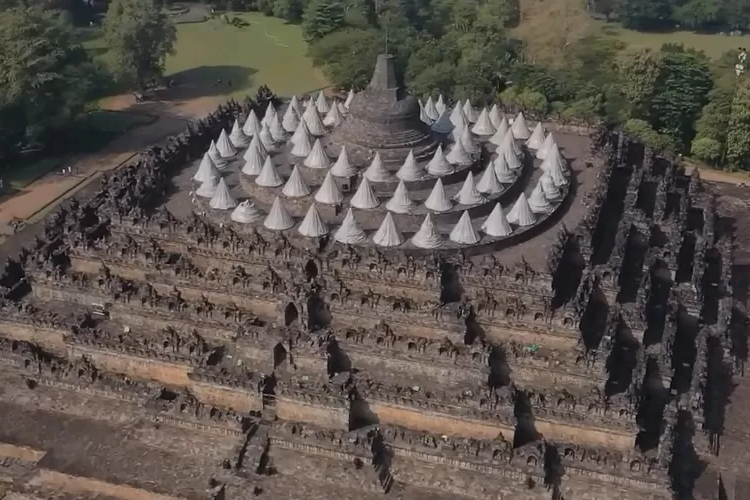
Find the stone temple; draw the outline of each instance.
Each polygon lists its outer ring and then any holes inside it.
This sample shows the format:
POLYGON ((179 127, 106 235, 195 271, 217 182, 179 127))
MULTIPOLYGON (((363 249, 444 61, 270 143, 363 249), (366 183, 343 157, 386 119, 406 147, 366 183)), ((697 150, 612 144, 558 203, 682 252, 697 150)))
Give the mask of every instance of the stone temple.
POLYGON ((347 147, 349 152, 364 159, 376 150, 385 162, 402 163, 412 149, 417 160, 424 160, 432 156, 437 146, 437 142, 430 132, 430 127, 420 120, 420 107, 416 98, 398 87, 396 75, 393 63, 389 56, 380 55, 371 83, 365 90, 355 95, 349 107, 350 117, 333 132, 333 140, 347 147))
MULTIPOLYGON (((398 87, 390 58, 381 55, 370 87, 342 102, 323 95, 281 101, 266 88, 241 104, 232 102, 103 180, 88 193, 58 209, 0 276, 0 498, 11 499, 377 499, 692 499, 717 452, 727 395, 742 337, 733 331, 731 231, 722 230, 712 189, 672 161, 613 131, 534 122, 496 106, 482 109, 432 96, 422 103, 398 87)), ((708 490, 723 489, 720 478, 708 490)))

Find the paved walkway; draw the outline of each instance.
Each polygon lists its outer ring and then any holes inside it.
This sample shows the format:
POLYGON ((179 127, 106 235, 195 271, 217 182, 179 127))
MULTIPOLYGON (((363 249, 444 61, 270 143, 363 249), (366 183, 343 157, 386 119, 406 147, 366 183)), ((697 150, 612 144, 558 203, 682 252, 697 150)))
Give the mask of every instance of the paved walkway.
POLYGON ((184 131, 187 121, 204 115, 214 110, 221 98, 215 97, 202 97, 174 104, 166 102, 150 102, 134 105, 132 95, 114 97, 103 102, 103 108, 113 110, 126 110, 131 113, 140 113, 158 116, 157 120, 150 124, 137 127, 117 138, 98 152, 77 156, 68 161, 64 166, 71 166, 75 174, 63 176, 60 171, 52 172, 32 183, 19 193, 13 195, 0 202, 0 237, 13 234, 11 222, 17 220, 32 222, 41 217, 54 208, 58 202, 74 194, 101 173, 114 169, 133 158, 141 151, 171 135, 184 131))

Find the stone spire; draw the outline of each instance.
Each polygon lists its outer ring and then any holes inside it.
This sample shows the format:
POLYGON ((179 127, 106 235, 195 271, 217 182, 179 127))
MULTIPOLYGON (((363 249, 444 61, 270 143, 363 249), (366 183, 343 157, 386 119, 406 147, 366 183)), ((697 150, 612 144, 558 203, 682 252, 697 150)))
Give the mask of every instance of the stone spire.
POLYGON ((330 170, 326 175, 326 176, 321 186, 315 195, 315 200, 323 204, 334 205, 342 203, 344 199, 344 197, 338 186, 334 177, 333 176, 330 170))
POLYGON ((496 129, 491 122, 487 108, 486 107, 482 109, 476 122, 470 131, 475 134, 481 136, 492 136, 496 131, 496 129))
MULTIPOLYGON (((265 147, 262 143, 259 138, 259 134, 253 137, 248 147, 248 151, 252 149, 258 151, 261 156, 263 162, 265 159, 269 154, 265 147)), ((248 153, 246 150, 244 159, 245 157, 246 161, 248 153)))
POLYGON ((478 119, 476 112, 471 103, 467 98, 463 106, 464 115, 469 123, 475 123, 478 119))
POLYGON ((434 122, 439 118, 440 114, 437 109, 433 101, 431 95, 426 102, 424 108, 425 112, 430 119, 434 122))
POLYGON ((421 100, 419 104, 420 108, 420 120, 426 124, 426 125, 431 126, 433 122, 433 121, 426 112, 426 111, 421 102, 421 100))
POLYGON ((245 122, 243 126, 243 131, 245 135, 249 137, 253 137, 260 133, 261 128, 261 124, 254 110, 251 109, 245 122))
POLYGON ((501 193, 504 189, 496 175, 493 162, 490 162, 485 169, 477 185, 477 190, 481 193, 491 196, 501 193))
POLYGON ((398 185, 391 198, 386 204, 386 208, 391 211, 397 213, 411 213, 416 207, 416 206, 409 193, 403 180, 401 180, 398 185))
POLYGON ((403 164, 397 172, 395 176, 404 181, 418 181, 424 179, 426 176, 424 169, 417 164, 412 151, 410 151, 409 154, 403 164))
POLYGON ((254 223, 260 219, 263 215, 261 211, 248 199, 240 203, 234 210, 230 216, 230 219, 235 222, 246 224, 254 223))
POLYGON ((541 121, 538 121, 530 137, 526 143, 526 146, 530 149, 538 151, 542 146, 546 138, 544 129, 541 121))
POLYGON ((541 183, 537 183, 530 196, 528 199, 529 206, 532 212, 535 213, 545 214, 551 212, 553 208, 543 191, 541 183))
POLYGON ((350 89, 346 99, 344 103, 344 105, 348 110, 349 108, 351 103, 354 98, 354 90, 352 89, 350 89))
MULTIPOLYGON (((311 154, 312 148, 310 140, 308 136, 304 134, 302 134, 298 137, 296 142, 293 142, 293 146, 290 152, 290 155, 300 158, 306 158, 311 154)), ((298 131, 302 125, 303 127, 304 122, 301 122, 300 127, 298 127, 298 131)))
POLYGON ((320 139, 316 139, 314 144, 310 153, 304 161, 304 165, 309 168, 318 169, 324 169, 330 167, 330 160, 322 145, 320 139))
POLYGON ((264 221, 264 225, 268 230, 281 231, 289 229, 295 224, 293 219, 284 206, 279 196, 277 196, 274 201, 270 211, 269 211, 268 215, 264 221))
POLYGON ((228 164, 227 160, 222 156, 217 147, 216 143, 212 140, 209 146, 208 153, 215 166, 221 171, 225 169, 228 164))
POLYGON ((193 178, 196 181, 202 183, 214 178, 218 179, 221 175, 219 171, 216 167, 207 151, 204 155, 197 171, 193 178))
POLYGON ((296 198, 308 196, 311 192, 311 190, 302 177, 297 166, 295 165, 289 178, 282 189, 282 194, 288 198, 296 198))
POLYGON ((371 164, 367 169, 364 174, 370 181, 375 182, 386 182, 392 179, 391 173, 383 166, 379 153, 376 152, 375 156, 371 164))
POLYGON ((261 124, 269 126, 273 118, 277 115, 277 111, 274 106, 272 102, 269 102, 261 124))
POLYGON ((195 193, 197 195, 206 198, 211 198, 215 193, 218 187, 219 183, 219 178, 211 178, 202 183, 197 189, 195 193))
POLYGON ((269 187, 269 188, 281 186, 283 181, 276 168, 270 156, 267 156, 261 172, 255 180, 256 184, 263 187, 269 187))
POLYGON ((540 178, 539 182, 541 185, 546 198, 552 202, 560 201, 562 198, 560 191, 549 174, 545 172, 540 178))
POLYGON ((504 140, 502 145, 497 148, 496 153, 499 155, 503 155, 510 169, 513 170, 521 169, 523 166, 518 154, 514 153, 514 146, 517 147, 515 140, 514 140, 512 132, 509 132, 504 140))
POLYGON ((209 202, 210 207, 217 210, 227 210, 235 208, 237 205, 228 188, 224 179, 221 177, 215 191, 209 202))
POLYGON ((435 106, 438 113, 439 114, 444 114, 446 110, 446 106, 444 102, 444 99, 442 94, 440 94, 436 102, 435 106))
POLYGON ((512 229, 507 219, 501 204, 498 202, 489 216, 483 224, 481 228, 487 235, 494 237, 504 237, 512 234, 512 229))
POLYGON ((380 54, 377 58, 375 69, 369 86, 370 89, 384 91, 398 88, 397 78, 394 64, 392 56, 388 54, 380 54))
POLYGON ((373 235, 373 240, 376 245, 384 247, 389 247, 401 245, 403 242, 403 237, 396 226, 391 213, 388 211, 377 232, 373 235))
POLYGON ((497 104, 493 104, 493 105, 489 113, 489 117, 492 124, 496 130, 500 125, 502 118, 499 108, 497 104))
MULTIPOLYGON (((282 125, 285 130, 289 133, 294 133, 298 127, 300 122, 300 117, 294 107, 290 104, 287 108, 283 117, 282 121, 282 125)), ((296 98, 296 96, 293 97, 296 98)))
POLYGON ((367 210, 375 208, 379 206, 380 202, 374 193, 367 177, 363 176, 361 181, 355 194, 350 201, 350 205, 356 208, 367 210))
POLYGON ((500 116, 499 123, 496 127, 496 131, 494 135, 489 139, 489 142, 498 146, 502 145, 505 138, 510 130, 510 127, 507 120, 504 116, 500 116))
POLYGON ((306 123, 308 129, 311 134, 315 136, 320 136, 325 135, 327 131, 317 111, 316 106, 309 106, 305 111, 303 115, 303 119, 306 123))
POLYGON ((337 241, 343 244, 362 244, 367 240, 367 236, 359 223, 354 216, 352 209, 349 208, 341 225, 335 233, 333 238, 337 241))
POLYGON ((540 169, 550 175, 556 186, 559 187, 569 184, 568 175, 569 174, 566 161, 562 156, 556 144, 553 144, 549 149, 546 156, 541 165, 540 169))
POLYGON ((544 160, 548 152, 553 145, 557 146, 556 145, 556 141, 553 133, 551 131, 545 138, 542 144, 538 149, 536 153, 536 158, 544 160))
POLYGON ((283 127, 280 120, 277 114, 271 121, 269 125, 269 131, 274 142, 281 143, 285 142, 288 136, 286 131, 283 127))
POLYGON ((493 165, 498 181, 502 183, 511 183, 515 181, 516 175, 514 171, 510 169, 505 154, 500 153, 495 159, 493 165))
POLYGON ((530 138, 530 132, 526 123, 525 117, 522 112, 519 112, 517 116, 514 120, 512 125, 511 130, 515 139, 524 141, 530 138))
POLYGON ((235 119, 229 138, 232 144, 236 148, 242 148, 248 146, 250 140, 243 132, 239 124, 239 120, 235 119))
POLYGON ((466 151, 461 141, 457 141, 453 146, 446 157, 446 160, 450 163, 454 165, 469 165, 473 161, 471 157, 466 151))
POLYGON ((322 236, 328 233, 328 229, 325 223, 319 213, 316 204, 313 202, 310 206, 306 215, 299 227, 298 232, 304 236, 315 238, 322 236))
POLYGON ((525 194, 522 192, 510 211, 507 215, 507 220, 511 223, 523 227, 532 225, 536 222, 536 218, 532 212, 525 194))
POLYGON ((330 107, 323 121, 324 125, 331 127, 337 127, 343 123, 343 117, 335 101, 334 100, 334 105, 330 107))
POLYGON ((264 123, 258 136, 260 142, 267 151, 275 149, 275 144, 268 125, 264 123))
POLYGON ((451 210, 453 206, 452 202, 448 198, 445 192, 443 184, 441 179, 438 178, 424 204, 426 208, 435 212, 446 212, 451 210))
POLYGON ((290 141, 293 145, 304 138, 308 143, 312 143, 312 136, 310 133, 306 123, 304 120, 301 120, 298 125, 294 132, 290 141))
POLYGON ((456 243, 464 245, 472 245, 477 243, 480 241, 480 237, 474 228, 470 217, 468 211, 464 211, 458 223, 454 227, 449 236, 450 240, 456 243))
POLYGON ((427 165, 427 169, 428 173, 434 176, 439 177, 453 173, 454 169, 446 159, 441 145, 438 145, 434 155, 427 165))
POLYGON ((466 205, 477 205, 485 202, 486 200, 479 192, 476 188, 473 173, 469 172, 463 184, 461 189, 454 198, 459 204, 466 205))
POLYGON ((427 214, 418 231, 413 236, 411 240, 412 244, 417 247, 427 249, 434 249, 440 247, 444 241, 443 237, 438 233, 433 222, 430 214, 427 214))
POLYGON ((356 175, 357 171, 357 168, 350 164, 348 153, 345 146, 342 146, 341 151, 336 161, 330 170, 330 173, 337 177, 347 178, 356 175))
POLYGON ((316 107, 317 111, 321 114, 325 114, 329 112, 331 108, 325 95, 323 91, 321 90, 318 95, 316 102, 316 107))
MULTIPOLYGON (((290 101, 289 105, 287 109, 293 109, 298 118, 301 116, 303 111, 298 98, 296 95, 293 95, 290 101)), ((294 132, 294 129, 288 131, 294 132)))
POLYGON ((457 101, 452 111, 450 116, 450 120, 454 127, 458 127, 465 126, 468 122, 467 118, 466 118, 460 101, 457 101))

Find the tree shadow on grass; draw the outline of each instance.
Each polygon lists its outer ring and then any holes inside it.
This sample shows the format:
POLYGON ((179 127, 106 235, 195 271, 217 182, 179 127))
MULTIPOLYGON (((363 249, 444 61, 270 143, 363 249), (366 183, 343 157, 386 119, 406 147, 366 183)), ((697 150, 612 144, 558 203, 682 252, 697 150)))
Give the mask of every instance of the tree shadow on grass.
POLYGON ((221 96, 240 91, 249 91, 253 86, 252 76, 259 70, 252 68, 227 65, 218 66, 202 66, 168 75, 167 80, 173 81, 173 87, 156 90, 154 96, 156 100, 173 102, 193 99, 201 97, 221 96))

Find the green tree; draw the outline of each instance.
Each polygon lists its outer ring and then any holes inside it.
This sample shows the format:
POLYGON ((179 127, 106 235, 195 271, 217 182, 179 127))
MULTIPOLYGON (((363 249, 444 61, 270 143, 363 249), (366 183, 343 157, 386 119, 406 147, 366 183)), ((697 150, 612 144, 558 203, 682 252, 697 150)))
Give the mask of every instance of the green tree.
POLYGON ((671 4, 669 0, 619 0, 617 4, 617 12, 620 20, 626 28, 641 30, 654 30, 669 27, 672 22, 671 17, 671 4))
POLYGON ((687 27, 694 29, 708 29, 717 27, 724 23, 725 19, 724 16, 725 12, 722 0, 690 0, 690 1, 676 8, 674 14, 674 19, 687 27))
POLYGON ((722 146, 720 142, 714 139, 708 138, 699 138, 692 142, 691 149, 691 155, 710 165, 717 165, 721 159, 722 153, 722 146))
POLYGON ((310 48, 310 54, 315 64, 322 67, 329 82, 340 88, 363 88, 370 80, 377 56, 381 49, 382 34, 375 30, 348 29, 335 32, 313 43, 310 48))
POLYGON ((678 146, 683 147, 689 144, 694 135, 693 125, 703 106, 707 103, 709 94, 713 85, 711 71, 705 55, 692 52, 666 52, 661 60, 659 77, 656 84, 655 92, 651 99, 651 107, 649 111, 649 121, 655 129, 666 132, 671 130, 670 134, 677 142, 678 146))
POLYGON ((638 119, 631 119, 624 123, 623 129, 627 134, 658 151, 672 148, 672 143, 670 138, 655 131, 648 122, 638 119))
POLYGON ((273 3, 273 15, 294 23, 301 21, 305 6, 304 0, 275 0, 273 3))
POLYGON ((105 18, 104 29, 105 37, 113 58, 113 71, 121 81, 136 84, 143 89, 149 81, 163 76, 167 54, 174 54, 174 46, 176 39, 176 29, 164 10, 152 0, 112 0, 105 18))
POLYGON ((729 124, 727 135, 726 154, 726 158, 729 165, 745 170, 750 169, 750 81, 746 79, 739 84, 732 102, 729 124))
POLYGON ((28 142, 48 140, 47 132, 60 129, 70 123, 84 108, 93 67, 68 24, 58 23, 56 11, 45 11, 37 7, 11 9, 0 14, 0 157, 7 157, 13 154, 18 147, 28 142))
POLYGON ((618 71, 622 91, 629 103, 629 114, 636 118, 647 117, 651 106, 651 101, 656 91, 656 87, 661 69, 661 57, 659 53, 648 50, 625 52, 618 62, 618 71))
POLYGON ((516 101, 519 106, 525 110, 530 112, 539 117, 545 116, 548 110, 548 102, 544 95, 539 92, 529 89, 525 89, 516 96, 516 101))
POLYGON ((303 32, 306 40, 313 41, 320 39, 344 27, 345 11, 343 4, 338 0, 311 0, 304 12, 303 17, 303 32))

